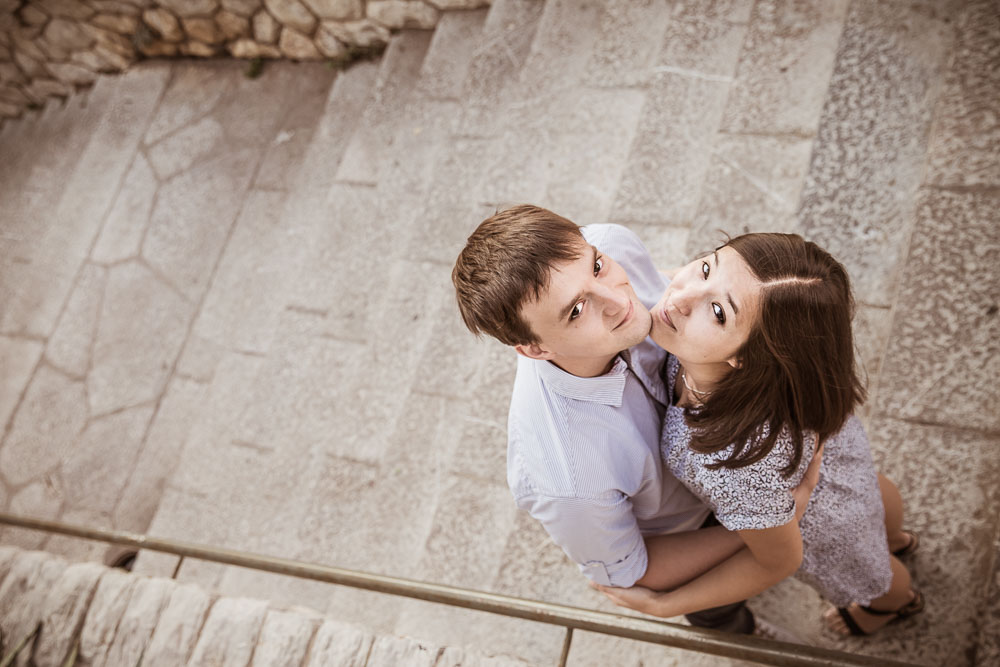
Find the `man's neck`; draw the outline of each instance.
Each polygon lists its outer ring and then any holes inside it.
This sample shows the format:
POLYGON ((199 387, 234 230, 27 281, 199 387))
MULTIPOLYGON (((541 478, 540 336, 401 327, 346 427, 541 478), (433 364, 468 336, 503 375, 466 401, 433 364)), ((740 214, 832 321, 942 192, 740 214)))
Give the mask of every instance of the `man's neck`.
POLYGON ((609 357, 589 358, 583 358, 577 357, 552 359, 551 362, 564 371, 572 375, 579 377, 597 377, 605 374, 610 371, 618 354, 617 353, 609 357))

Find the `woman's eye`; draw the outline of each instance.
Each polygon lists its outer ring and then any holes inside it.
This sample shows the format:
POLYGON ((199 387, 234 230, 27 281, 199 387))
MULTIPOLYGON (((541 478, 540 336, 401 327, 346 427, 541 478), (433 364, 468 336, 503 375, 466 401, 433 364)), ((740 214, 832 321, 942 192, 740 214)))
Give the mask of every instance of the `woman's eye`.
POLYGON ((570 321, 575 320, 581 314, 582 310, 582 302, 575 304, 572 309, 569 317, 570 321))
POLYGON ((710 271, 710 267, 708 263, 703 261, 702 266, 702 270, 703 276, 706 280, 708 278, 710 271))
POLYGON ((725 312, 719 303, 712 302, 712 308, 716 318, 720 324, 725 324, 726 320, 725 312))
POLYGON ((600 272, 603 267, 603 258, 598 258, 594 264, 594 275, 597 276, 600 272))

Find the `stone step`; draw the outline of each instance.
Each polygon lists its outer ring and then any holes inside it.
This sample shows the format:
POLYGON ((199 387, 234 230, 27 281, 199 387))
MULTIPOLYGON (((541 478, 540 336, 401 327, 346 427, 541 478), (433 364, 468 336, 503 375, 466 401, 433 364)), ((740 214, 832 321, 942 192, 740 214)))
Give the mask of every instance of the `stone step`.
POLYGON ((429 47, 432 34, 428 31, 407 30, 402 32, 391 41, 380 62, 379 73, 370 102, 362 113, 361 122, 351 139, 336 173, 335 180, 346 183, 377 185, 379 178, 379 168, 392 145, 394 136, 394 124, 398 118, 405 117, 407 100, 416 85, 424 55, 429 47))

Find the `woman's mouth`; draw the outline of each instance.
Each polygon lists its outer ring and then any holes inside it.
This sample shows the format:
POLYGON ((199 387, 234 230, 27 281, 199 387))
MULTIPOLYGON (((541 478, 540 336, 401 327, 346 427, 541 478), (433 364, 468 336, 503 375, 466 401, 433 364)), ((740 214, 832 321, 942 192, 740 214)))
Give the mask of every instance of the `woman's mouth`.
POLYGON ((661 320, 665 322, 672 330, 677 331, 676 327, 673 322, 666 310, 665 305, 659 312, 661 320))

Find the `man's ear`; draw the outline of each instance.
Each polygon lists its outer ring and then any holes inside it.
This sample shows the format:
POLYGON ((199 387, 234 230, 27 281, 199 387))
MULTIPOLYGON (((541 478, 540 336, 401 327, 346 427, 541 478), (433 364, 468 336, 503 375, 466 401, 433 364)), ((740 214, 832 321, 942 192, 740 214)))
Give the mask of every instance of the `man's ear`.
POLYGON ((520 354, 528 358, 539 360, 547 360, 551 359, 553 355, 550 351, 546 350, 535 343, 528 344, 516 345, 515 350, 520 354))

